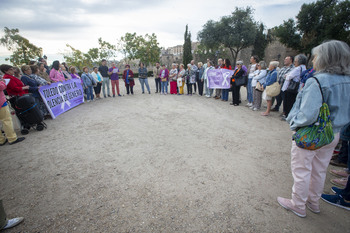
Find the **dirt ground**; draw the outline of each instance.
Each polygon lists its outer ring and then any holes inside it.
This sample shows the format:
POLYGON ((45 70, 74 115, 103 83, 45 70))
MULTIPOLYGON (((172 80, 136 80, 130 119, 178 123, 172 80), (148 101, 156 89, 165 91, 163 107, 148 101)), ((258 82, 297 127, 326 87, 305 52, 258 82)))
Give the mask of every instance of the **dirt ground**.
MULTIPOLYGON (((259 112, 254 112, 243 106, 234 107, 225 102, 198 96, 165 96, 154 93, 154 80, 150 78, 152 94, 141 94, 139 81, 136 82, 136 95, 104 99, 81 105, 61 115, 54 120, 47 120, 48 129, 41 132, 31 131, 24 142, 11 146, 0 147, 0 195, 9 217, 22 216, 26 218, 23 224, 5 232, 348 232, 350 224, 349 212, 320 201, 321 213, 317 215, 307 210, 307 217, 303 219, 282 208, 276 201, 277 196, 290 197, 293 180, 290 169, 291 132, 286 122, 280 121, 277 112, 268 117, 261 117, 259 112)), ((325 193, 331 193, 329 179, 333 177, 328 173, 325 188, 325 193)), ((242 90, 242 99, 246 100, 246 91, 242 90)), ((121 82, 121 89, 124 94, 126 89, 121 82)))

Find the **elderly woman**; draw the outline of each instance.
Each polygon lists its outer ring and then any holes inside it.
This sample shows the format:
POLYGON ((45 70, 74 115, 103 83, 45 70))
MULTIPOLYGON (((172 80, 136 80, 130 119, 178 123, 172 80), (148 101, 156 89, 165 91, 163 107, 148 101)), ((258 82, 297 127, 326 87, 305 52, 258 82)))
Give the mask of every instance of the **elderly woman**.
POLYGON ((59 60, 58 62, 57 60, 53 62, 51 72, 50 70, 50 75, 49 75, 51 80, 53 81, 51 82, 61 82, 65 81, 65 78, 63 74, 60 69, 60 65, 59 60))
POLYGON ((295 67, 287 74, 286 79, 281 89, 284 93, 283 107, 285 114, 286 115, 281 118, 285 120, 288 115, 294 104, 298 93, 297 91, 293 92, 288 90, 288 86, 290 85, 292 81, 299 83, 300 83, 301 78, 300 76, 302 72, 306 70, 306 66, 307 60, 306 56, 302 54, 300 54, 295 57, 294 61, 294 65, 295 67))
POLYGON ((52 83, 50 82, 52 82, 50 78, 48 73, 47 72, 46 67, 45 69, 45 64, 43 63, 38 63, 39 70, 38 75, 44 79, 48 82, 52 83))
POLYGON ((253 97, 253 104, 250 108, 254 111, 256 111, 260 109, 261 108, 262 96, 263 91, 255 89, 258 83, 259 83, 262 85, 264 85, 266 80, 267 70, 266 64, 264 61, 260 61, 259 64, 256 65, 257 69, 256 71, 251 74, 250 75, 252 79, 251 82, 253 97))
MULTIPOLYGON (((277 70, 276 70, 279 64, 279 62, 277 61, 271 61, 269 65, 269 71, 266 78, 266 82, 263 84, 264 88, 265 90, 266 88, 266 87, 271 85, 277 81, 277 70)), ((272 99, 273 97, 266 95, 267 106, 267 110, 264 112, 260 114, 263 116, 268 116, 270 113, 272 105, 272 99)))
POLYGON ((128 65, 125 65, 125 69, 123 73, 123 79, 125 83, 125 86, 127 91, 127 95, 131 94, 130 93, 130 91, 132 95, 134 94, 133 90, 133 86, 135 85, 134 79, 134 75, 131 69, 130 70, 130 65, 126 64, 128 65))
POLYGON ((191 68, 191 64, 187 64, 187 69, 185 73, 185 78, 187 89, 187 95, 191 95, 192 97, 192 84, 191 80, 192 76, 191 68))
POLYGON ((39 108, 44 115, 49 115, 49 113, 39 93, 39 89, 42 85, 46 83, 47 84, 45 80, 40 80, 36 78, 33 77, 36 77, 32 74, 32 70, 30 66, 29 65, 25 65, 21 67, 21 69, 23 74, 21 78, 21 80, 24 84, 29 86, 29 90, 28 88, 29 93, 32 93, 32 95, 35 99, 36 103, 38 104, 39 108))
POLYGON ((148 68, 144 67, 144 63, 140 62, 139 67, 139 71, 138 69, 139 75, 139 79, 141 86, 142 90, 142 94, 144 94, 144 85, 146 85, 147 90, 149 94, 151 94, 150 89, 148 82, 148 74, 147 69, 148 68))
POLYGON ((177 94, 177 76, 178 72, 176 66, 176 65, 174 62, 172 65, 172 68, 169 73, 170 87, 170 94, 177 94))
MULTIPOLYGON (((92 72, 91 73, 91 74, 94 79, 96 83, 96 87, 95 85, 94 89, 96 97, 96 99, 101 99, 100 95, 101 91, 101 87, 103 82, 103 78, 100 72, 99 72, 97 67, 94 67, 92 72)), ((113 97, 115 97, 115 94, 113 94, 113 97)))
POLYGON ((30 66, 29 65, 25 65, 21 67, 21 69, 23 74, 21 78, 21 80, 24 84, 29 86, 29 90, 28 88, 29 93, 32 93, 35 98, 35 99, 39 99, 40 97, 39 91, 38 90, 41 85, 41 84, 32 78, 31 79, 32 71, 32 70, 30 66))
POLYGON ((198 68, 196 73, 196 77, 198 88, 198 92, 201 97, 203 94, 203 87, 204 83, 202 78, 205 68, 204 70, 203 63, 201 62, 198 63, 198 68))
POLYGON ((46 81, 46 80, 39 76, 39 67, 36 65, 31 65, 30 67, 32 71, 32 74, 30 74, 30 77, 40 84, 41 86, 42 84, 42 86, 51 84, 51 82, 46 81))
POLYGON ((243 61, 237 61, 236 66, 236 68, 233 75, 231 79, 231 84, 232 96, 233 102, 229 104, 231 105, 238 106, 240 102, 240 85, 236 85, 236 84, 235 80, 242 77, 245 73, 245 71, 242 67, 243 65, 243 61))
POLYGON ((167 89, 169 76, 169 72, 167 68, 166 69, 165 64, 163 64, 159 75, 161 84, 161 94, 166 95, 167 95, 167 89))
POLYGON ((69 74, 67 70, 68 69, 64 64, 63 66, 63 62, 62 65, 59 67, 61 67, 61 71, 64 76, 65 80, 72 79, 71 75, 69 74))
POLYGON ((178 95, 183 95, 184 93, 185 77, 185 72, 186 72, 184 68, 184 64, 180 64, 179 73, 178 71, 177 77, 178 81, 180 78, 181 82, 178 82, 178 85, 179 91, 178 95), (180 84, 182 85, 179 85, 180 84))
POLYGON ((208 75, 208 71, 212 69, 215 69, 212 61, 208 60, 206 64, 208 66, 205 69, 204 74, 203 72, 202 80, 204 81, 205 93, 206 97, 209 98, 211 97, 213 93, 213 89, 209 89, 208 75))
MULTIPOLYGON (((350 47, 344 42, 333 40, 322 44, 316 47, 311 51, 314 56, 313 64, 316 71, 315 78, 309 78, 305 84, 288 116, 287 121, 290 125, 291 130, 295 131, 299 128, 315 123, 319 115, 320 109, 323 103, 320 88, 322 89, 324 99, 329 107, 331 120, 334 134, 334 139, 331 143, 313 151, 300 148, 292 140, 291 159, 291 166, 294 183, 292 190, 292 199, 288 199, 280 197, 277 198, 279 204, 288 210, 290 210, 300 217, 306 217, 306 207, 315 213, 320 213, 319 200, 323 191, 327 169, 334 150, 339 140, 339 133, 342 127, 350 122, 350 107, 349 103, 350 83, 350 47)), ((344 201, 341 195, 338 194, 336 202, 344 201)))
POLYGON ((83 83, 83 87, 86 91, 87 98, 87 102, 94 101, 93 89, 93 86, 97 85, 95 80, 89 72, 88 66, 83 68, 83 73, 81 79, 82 77, 83 83))

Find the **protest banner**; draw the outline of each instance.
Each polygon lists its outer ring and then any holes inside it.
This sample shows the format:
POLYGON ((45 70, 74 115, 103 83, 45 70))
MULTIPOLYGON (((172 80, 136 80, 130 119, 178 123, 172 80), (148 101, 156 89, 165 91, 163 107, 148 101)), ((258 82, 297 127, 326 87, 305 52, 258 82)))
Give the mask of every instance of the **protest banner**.
POLYGON ((211 89, 217 88, 220 89, 229 89, 230 87, 230 78, 234 73, 234 71, 233 70, 223 69, 212 69, 207 71, 209 72, 207 73, 208 77, 208 87, 211 89))
POLYGON ((39 92, 43 100, 53 119, 54 119, 59 115, 84 102, 84 94, 82 86, 80 79, 72 79, 62 82, 53 83, 50 85, 40 87, 39 92))

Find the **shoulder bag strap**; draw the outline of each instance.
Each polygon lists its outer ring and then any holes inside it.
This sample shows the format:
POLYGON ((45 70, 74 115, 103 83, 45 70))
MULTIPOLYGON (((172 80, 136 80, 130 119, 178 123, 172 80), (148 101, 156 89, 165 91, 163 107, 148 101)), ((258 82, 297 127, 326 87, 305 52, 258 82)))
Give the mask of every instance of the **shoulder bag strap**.
POLYGON ((322 97, 322 100, 324 104, 325 102, 325 101, 322 89, 319 81, 316 77, 311 77, 315 79, 318 84, 322 97))

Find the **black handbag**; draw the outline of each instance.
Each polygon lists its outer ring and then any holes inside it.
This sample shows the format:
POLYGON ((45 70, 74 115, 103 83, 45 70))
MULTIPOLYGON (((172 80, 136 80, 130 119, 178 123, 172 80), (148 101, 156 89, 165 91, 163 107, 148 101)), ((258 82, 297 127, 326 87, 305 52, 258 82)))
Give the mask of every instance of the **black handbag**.
POLYGON ((248 82, 248 77, 247 76, 243 76, 236 78, 235 76, 235 85, 238 86, 246 86, 248 82))
POLYGON ((293 80, 290 80, 290 82, 286 91, 290 93, 298 93, 300 82, 297 82, 293 80))
MULTIPOLYGON (((290 82, 286 90, 287 92, 296 94, 297 93, 298 93, 300 82, 300 81, 297 82, 293 80, 290 80, 290 82)), ((300 68, 300 76, 302 72, 302 68, 300 68)))

